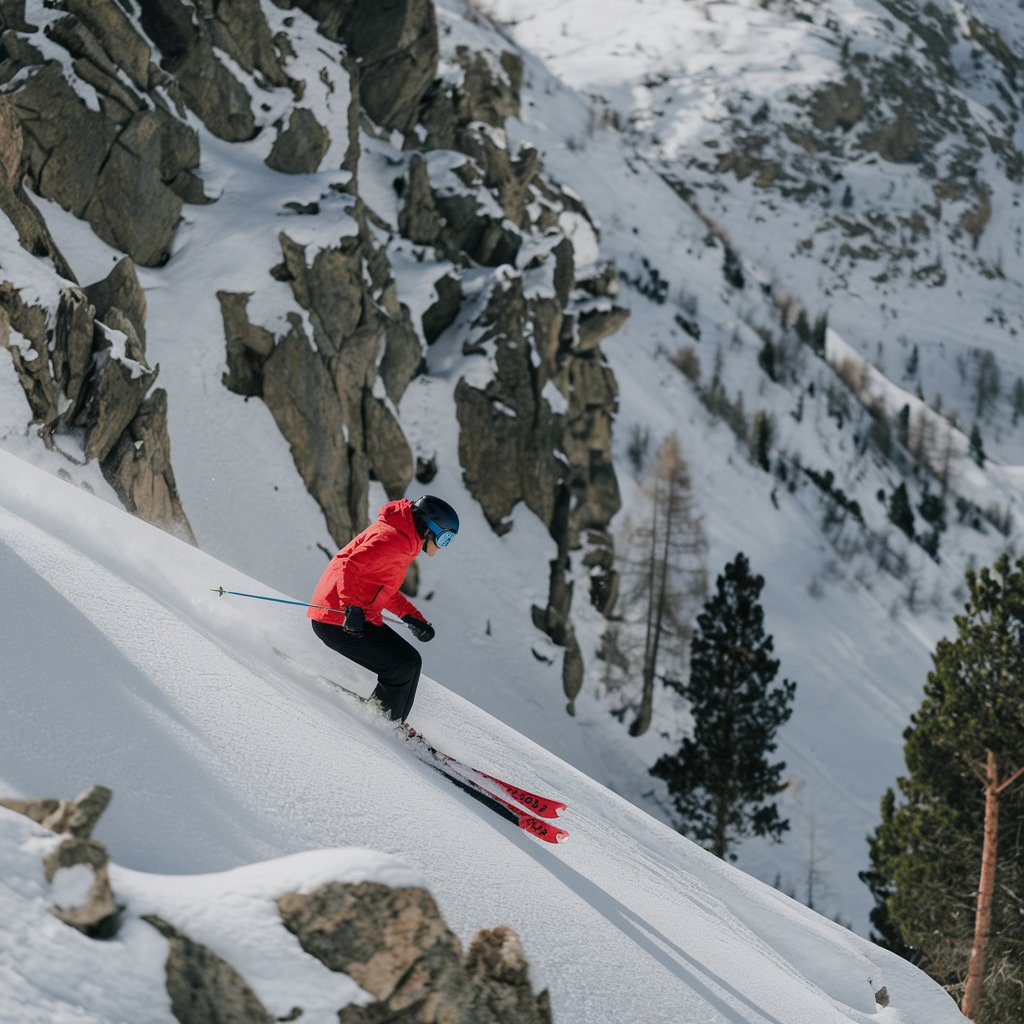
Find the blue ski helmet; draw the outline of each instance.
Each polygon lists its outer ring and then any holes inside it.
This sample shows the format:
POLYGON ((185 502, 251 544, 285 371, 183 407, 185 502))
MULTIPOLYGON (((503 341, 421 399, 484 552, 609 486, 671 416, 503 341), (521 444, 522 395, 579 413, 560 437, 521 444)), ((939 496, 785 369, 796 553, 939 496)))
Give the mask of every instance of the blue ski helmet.
POLYGON ((459 518, 454 509, 446 502, 432 495, 422 495, 412 503, 414 517, 421 532, 429 531, 438 547, 446 547, 457 535, 459 528, 459 518))

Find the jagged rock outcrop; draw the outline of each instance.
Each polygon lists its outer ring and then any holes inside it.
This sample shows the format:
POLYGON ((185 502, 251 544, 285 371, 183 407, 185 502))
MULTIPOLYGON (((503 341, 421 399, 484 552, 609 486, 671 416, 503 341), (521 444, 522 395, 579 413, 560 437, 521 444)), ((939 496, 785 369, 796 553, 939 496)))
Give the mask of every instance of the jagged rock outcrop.
MULTIPOLYGON (((170 460, 166 397, 162 389, 151 390, 158 372, 146 362, 144 345, 130 315, 112 304, 100 320, 85 291, 69 285, 60 289, 53 308, 27 304, 13 282, 0 282, 0 347, 8 349, 43 441, 74 460, 97 460, 105 477, 129 511, 194 543, 194 538, 179 497, 170 460), (76 443, 62 437, 82 431, 81 453, 75 451, 76 443)), ((140 313, 138 284, 126 285, 122 278, 135 272, 128 267, 113 270, 121 284, 98 283, 97 290, 101 296, 120 292, 136 318, 140 313)))
MULTIPOLYGON (((327 882, 309 891, 287 892, 277 896, 281 936, 260 934, 260 946, 264 952, 277 941, 293 944, 289 931, 305 952, 321 961, 329 970, 346 974, 376 1001, 340 1006, 336 1017, 343 1024, 382 1024, 386 1021, 415 1021, 419 1024, 550 1024, 552 1018, 547 990, 534 995, 528 965, 517 933, 504 926, 478 931, 464 956, 459 941, 445 923, 431 894, 423 888, 396 888, 370 881, 358 883, 327 882)), ((70 838, 50 846, 43 858, 44 879, 53 886, 61 871, 86 867, 92 875, 85 899, 75 906, 52 905, 51 912, 60 920, 95 940, 115 938, 129 909, 117 903, 110 885, 108 852, 105 844, 87 838, 111 798, 111 790, 95 785, 73 800, 0 798, 0 804, 70 838)), ((168 941, 163 975, 173 1014, 181 1024, 261 1024, 302 1018, 303 1006, 294 1006, 285 1018, 270 1013, 248 982, 227 959, 187 933, 167 912, 141 914, 141 918, 168 941)), ((130 963, 130 948, 120 953, 130 963)))
POLYGON ((435 79, 439 52, 436 14, 432 0, 398 0, 385 5, 352 0, 292 0, 292 5, 305 11, 317 20, 324 35, 344 44, 358 65, 358 89, 361 105, 377 125, 390 129, 408 130, 416 123, 421 99, 435 79))
POLYGON ((100 238, 126 252, 141 265, 158 265, 166 261, 184 200, 201 201, 203 189, 193 174, 200 158, 197 134, 168 109, 164 95, 165 77, 149 65, 145 77, 152 94, 126 85, 120 71, 120 52, 138 80, 143 78, 141 48, 149 49, 126 18, 110 11, 114 5, 70 4, 67 16, 49 24, 45 32, 30 24, 24 36, 5 33, 5 59, 0 62, 0 89, 14 80, 6 95, 24 134, 24 167, 35 191, 89 222, 100 238), (69 81, 57 54, 71 59, 71 67, 96 93, 98 109, 89 106, 69 81))
POLYGON ((76 906, 66 907, 54 904, 51 911, 57 918, 91 938, 106 939, 113 938, 117 933, 123 908, 115 903, 108 872, 109 858, 106 845, 89 839, 73 838, 64 841, 43 858, 45 880, 52 885, 59 870, 83 866, 91 870, 92 878, 89 890, 84 902, 76 906))
POLYGON ((458 940, 445 924, 430 893, 418 888, 394 888, 366 881, 358 884, 328 883, 309 893, 289 893, 278 898, 277 905, 284 924, 297 938, 303 949, 332 969, 349 975, 378 1001, 368 1006, 346 1006, 338 1015, 342 1024, 368 1024, 390 1020, 415 1020, 423 1024, 541 1024, 552 1021, 547 993, 533 996, 527 964, 517 935, 506 927, 477 932, 464 958, 458 940))
MULTIPOLYGON (((511 510, 521 501, 541 518, 559 547, 552 565, 547 607, 534 609, 534 623, 566 650, 562 674, 570 712, 583 679, 583 662, 571 623, 571 552, 594 541, 601 549, 583 555, 597 570, 591 598, 604 611, 615 586, 607 524, 620 505, 611 455, 611 421, 618 401, 614 379, 600 353, 600 342, 623 324, 629 312, 614 303, 614 277, 600 267, 587 282, 577 282, 573 245, 560 226, 564 214, 590 221, 581 202, 542 175, 538 152, 527 145, 511 153, 504 132, 506 118, 518 114, 523 65, 517 54, 483 55, 459 46, 453 57, 458 73, 436 83, 424 100, 418 133, 408 133, 405 144, 413 150, 402 189, 399 228, 412 242, 431 247, 459 268, 476 265, 497 268, 467 328, 462 351, 487 357, 495 368, 487 385, 461 380, 455 390, 460 459, 465 481, 495 531, 508 529, 511 510), (526 238, 531 241, 529 260, 519 260, 526 238)), ((455 320, 460 308, 449 281, 458 280, 459 270, 447 276, 422 324, 429 341, 455 320)))
MULTIPOLYGON (((82 290, 71 283, 58 289, 49 306, 28 303, 15 280, 0 281, 0 346, 8 350, 43 440, 48 446, 62 450, 61 434, 84 431, 82 456, 66 451, 71 458, 98 459, 104 474, 129 511, 192 540, 192 534, 178 495, 170 461, 165 392, 151 389, 157 374, 145 358, 145 298, 130 260, 124 258, 106 278, 82 290)), ((19 240, 33 255, 50 257, 59 273, 74 281, 70 270, 20 183, 25 157, 20 145, 21 133, 13 105, 0 96, 0 121, 7 127, 0 169, 0 206, 18 230, 19 240)))
POLYGON ((324 512, 331 535, 341 545, 365 524, 370 479, 379 480, 390 497, 403 496, 413 477, 413 455, 393 411, 423 359, 408 309, 399 301, 385 254, 373 243, 364 211, 358 203, 353 209, 355 233, 307 258, 306 248, 282 233, 280 240, 284 260, 275 273, 290 284, 297 306, 306 312, 314 334, 310 338, 298 313, 289 314, 290 330, 279 338, 247 320, 247 296, 219 292, 229 354, 225 386, 241 395, 262 397, 289 443, 299 473, 324 512))
POLYGON ((0 805, 28 817, 54 832, 71 836, 46 853, 43 859, 44 877, 52 885, 59 871, 84 865, 91 871, 92 879, 84 902, 70 907, 54 905, 50 911, 62 921, 92 938, 101 939, 111 938, 117 931, 123 908, 114 901, 108 874, 109 857, 105 845, 89 838, 99 818, 109 803, 112 793, 106 786, 94 785, 70 801, 56 798, 32 799, 0 798, 0 805))
POLYGON ((105 786, 93 785, 72 800, 53 798, 34 799, 0 798, 0 805, 24 815, 54 832, 71 835, 77 838, 88 839, 112 797, 112 791, 105 786))
POLYGON ((165 965, 166 989, 170 999, 172 1012, 181 1024, 271 1024, 277 1019, 268 1012, 247 982, 228 962, 204 945, 195 941, 158 915, 146 915, 142 918, 168 940, 168 953, 165 965))

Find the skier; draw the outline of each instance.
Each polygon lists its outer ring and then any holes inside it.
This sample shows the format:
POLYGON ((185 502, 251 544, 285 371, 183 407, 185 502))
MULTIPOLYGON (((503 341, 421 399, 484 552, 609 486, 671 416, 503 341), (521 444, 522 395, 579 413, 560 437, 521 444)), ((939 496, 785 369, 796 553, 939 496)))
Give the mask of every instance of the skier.
POLYGON ((432 557, 456 537, 460 519, 451 505, 436 497, 425 494, 412 502, 402 499, 388 503, 380 509, 377 522, 365 529, 334 556, 318 583, 311 602, 308 614, 314 632, 323 643, 356 663, 377 673, 378 682, 373 694, 393 721, 405 722, 412 708, 423 658, 411 644, 383 623, 382 612, 388 610, 405 622, 417 641, 428 642, 436 635, 432 626, 408 599, 399 592, 409 566, 421 551, 432 557))

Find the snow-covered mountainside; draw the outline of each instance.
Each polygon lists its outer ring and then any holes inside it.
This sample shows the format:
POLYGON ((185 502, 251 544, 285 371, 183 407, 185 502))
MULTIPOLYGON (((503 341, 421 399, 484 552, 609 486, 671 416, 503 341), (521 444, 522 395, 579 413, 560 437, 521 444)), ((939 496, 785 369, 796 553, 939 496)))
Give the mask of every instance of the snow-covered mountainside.
MULTIPOLYGON (((669 0, 605 0, 598 20, 584 0, 548 5, 535 0, 495 0, 480 6, 505 22, 512 37, 540 56, 559 78, 590 97, 596 117, 614 118, 637 148, 770 284, 776 294, 803 305, 812 317, 824 314, 868 361, 968 426, 978 419, 991 455, 1020 458, 1021 433, 1008 427, 1012 387, 1024 370, 1021 354, 1024 146, 1021 93, 1024 35, 1018 5, 997 0, 919 4, 888 0, 674 3, 669 0), (977 401, 979 362, 987 352, 995 359, 1002 381, 1002 402, 977 401)), ((680 267, 659 267, 673 287, 686 286, 686 272, 680 267)))
POLYGON ((554 1020, 566 1024, 618 1021, 819 1024, 886 1019, 908 1024, 951 1024, 961 1016, 950 998, 917 969, 717 859, 433 680, 423 680, 415 720, 426 735, 464 759, 565 799, 569 842, 548 847, 492 814, 409 755, 389 729, 317 676, 321 672, 365 693, 367 680, 329 656, 306 629, 301 608, 287 613, 247 607, 211 593, 206 585, 230 577, 252 591, 262 587, 216 559, 0 451, 0 615, 4 684, 0 691, 0 785, 6 794, 70 794, 96 779, 114 789, 113 800, 94 835, 111 849, 113 892, 126 909, 117 941, 88 940, 47 913, 50 903, 73 900, 74 881, 43 882, 39 858, 53 840, 26 819, 0 809, 0 1019, 19 1023, 174 1021, 162 983, 166 941, 139 918, 154 914, 227 960, 277 1019, 303 1007, 302 1021, 327 1022, 359 994, 351 980, 327 970, 276 925, 275 895, 333 879, 427 885, 462 943, 480 926, 506 923, 520 933, 536 987, 549 987, 554 1020), (874 998, 884 987, 890 1004, 881 1011, 874 998))
MULTIPOLYGON (((964 569, 1016 544, 1022 499, 1014 384, 1020 373, 1019 134, 1013 11, 991 3, 908 38, 897 5, 604 3, 600 6, 441 2, 436 10, 440 56, 431 97, 454 95, 484 66, 503 99, 502 128, 472 122, 479 160, 504 153, 522 175, 541 166, 529 196, 499 197, 435 121, 386 129, 353 111, 347 52, 300 9, 260 3, 280 60, 244 68, 214 43, 227 95, 249 90, 251 124, 233 138, 209 103, 187 108, 154 41, 148 75, 127 63, 113 75, 146 111, 169 110, 196 142, 174 181, 187 198, 161 252, 137 252, 149 365, 159 365, 178 492, 201 551, 155 557, 166 540, 121 524, 85 532, 79 548, 133 587, 150 596, 141 625, 102 601, 131 656, 177 689, 164 708, 191 759, 176 763, 204 796, 172 817, 195 819, 186 859, 166 823, 143 836, 110 820, 114 860, 149 870, 199 871, 340 841, 320 805, 352 799, 319 692, 266 660, 267 640, 321 672, 339 670, 312 641, 299 614, 211 600, 209 587, 278 592, 305 601, 335 543, 330 520, 367 518, 400 482, 447 497, 463 517, 459 541, 419 570, 419 601, 437 629, 425 670, 461 699, 427 686, 414 720, 475 757, 496 757, 517 732, 536 743, 515 756, 530 780, 573 779, 570 795, 601 792, 633 838, 650 834, 732 886, 751 887, 628 807, 627 800, 671 823, 666 793, 646 772, 688 727, 685 710, 657 691, 652 730, 635 740, 610 713, 600 652, 607 619, 587 598, 606 531, 624 554, 630 521, 645 517, 649 454, 674 431, 689 465, 712 578, 740 550, 767 582, 762 601, 783 674, 798 683, 793 717, 778 736, 790 786, 780 804, 792 827, 783 845, 743 842, 738 865, 866 934, 869 895, 858 879, 881 795, 901 771, 901 733, 918 703, 933 644, 951 627, 964 569), (358 358, 365 389, 353 399, 342 360, 338 421, 312 417, 311 441, 359 463, 347 447, 371 415, 409 465, 368 467, 328 513, 334 478, 299 465, 301 418, 273 408, 261 359, 288 346, 295 360, 328 351, 325 311, 345 318, 360 304, 359 340, 383 321, 404 328, 358 358), (594 411, 594 432, 573 450, 531 451, 522 436, 479 457, 457 411, 469 388, 489 394, 492 433, 594 411), (470 195, 497 228, 484 260, 411 239, 409 195, 455 205, 470 195), (576 520, 556 539, 544 483, 590 462, 596 473, 567 488, 584 509, 612 465, 621 510, 598 530, 576 520), (299 95, 329 134, 314 170, 285 173, 272 167, 299 95), (962 94, 928 120, 915 107, 876 99, 893 68, 962 94), (565 714, 566 638, 536 611, 550 605, 555 580, 573 599, 566 621, 580 655, 582 688, 565 714), (198 713, 213 698, 246 742, 278 738, 253 760, 238 746, 219 754, 220 716, 179 722, 179 701, 198 713), (338 294, 316 279, 317 266, 353 244, 366 254, 338 294), (230 716, 237 692, 193 683, 233 678, 241 670, 263 718, 257 728, 230 716), (630 315, 592 351, 580 342, 585 316, 630 315), (520 206, 519 248, 502 263, 502 198, 520 206), (907 132, 886 133, 886 115, 918 127, 920 155, 896 159, 907 132), (459 297, 451 318, 423 332, 447 279, 459 297), (892 498, 901 483, 909 493, 913 538, 892 523, 892 498), (523 62, 516 105, 501 91, 512 78, 508 53, 523 62), (528 395, 493 385, 512 361, 528 395), (988 459, 972 458, 969 432, 976 419, 988 459), (759 455, 750 445, 757 421, 769 428, 759 455), (424 156, 408 139, 432 137, 424 156)), ((706 923, 694 930, 666 894, 688 884, 655 853, 650 875, 633 873, 631 845, 600 869, 624 883, 608 898, 588 863, 556 876, 614 925, 605 963, 633 963, 614 943, 641 944, 680 1005, 709 998, 725 1020, 750 1018, 749 993, 716 963, 714 980, 694 964, 706 923), (630 909, 630 880, 659 917, 630 909)), ((0 448, 118 504, 96 461, 82 462, 82 427, 72 424, 55 449, 45 447, 12 361, 0 352, 0 448)), ((28 2, 17 58, 28 62, 1 86, 8 99, 37 79, 31 47, 91 117, 110 102, 67 52, 60 7, 28 2)), ((104 239, 42 172, 33 201, 79 283, 103 280, 138 238, 104 239)), ((65 280, 56 259, 31 257, 0 217, 0 277, 53 328, 65 280)), ((162 794, 145 712, 115 699, 122 682, 105 668, 94 676, 125 724, 110 771, 139 772, 162 794)), ((78 748, 65 765, 6 750, 0 776, 20 791, 76 791, 96 755, 78 748)), ((343 718, 343 745, 380 752, 387 771, 373 795, 403 792, 409 768, 373 730, 343 718)), ((436 847, 409 858, 444 902, 469 865, 436 847)), ((344 839, 399 852, 422 847, 365 810, 344 839)), ((106 644, 66 609, 65 628, 105 667, 106 644)), ((504 919, 528 935, 541 916, 510 895, 504 919)), ((455 926, 460 935, 495 919, 481 894, 455 926)), ((72 499, 46 489, 30 513, 37 527, 72 499)), ((31 650, 65 659, 40 617, 31 650)), ((568 966, 563 999, 591 999, 586 986, 568 966)), ((815 976, 823 991, 868 1014, 867 1003, 815 976)), ((129 2, 131 33, 147 41, 156 31, 129 2)), ((587 1005, 615 1005, 611 979, 587 1005)), ((3 483, 29 473, 5 456, 3 483)), ((736 914, 755 935, 769 918, 736 914)), ((546 957, 530 957, 554 991, 546 957)), ((572 430, 538 435, 569 446, 572 430)), ((41 357, 11 333, 11 349, 41 357)))

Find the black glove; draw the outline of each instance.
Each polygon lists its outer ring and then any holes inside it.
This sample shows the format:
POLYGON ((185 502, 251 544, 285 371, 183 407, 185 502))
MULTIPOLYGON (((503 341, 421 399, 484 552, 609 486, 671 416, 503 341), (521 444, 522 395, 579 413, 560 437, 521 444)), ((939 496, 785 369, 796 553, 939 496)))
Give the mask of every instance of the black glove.
POLYGON ((428 623, 411 614, 403 617, 403 620, 417 640, 421 642, 428 642, 434 637, 435 632, 432 626, 428 623))
POLYGON ((363 637, 365 626, 365 613, 363 608, 358 606, 347 606, 345 609, 343 628, 354 637, 363 637))

